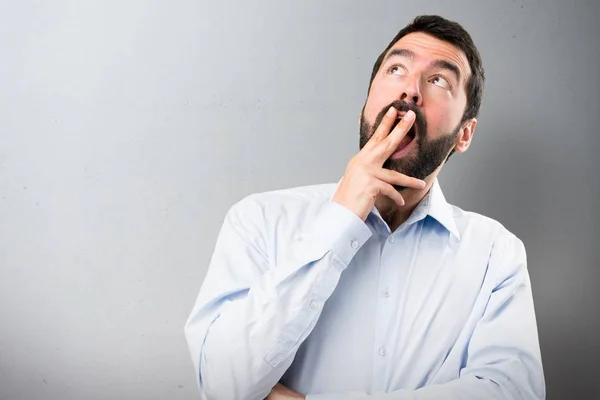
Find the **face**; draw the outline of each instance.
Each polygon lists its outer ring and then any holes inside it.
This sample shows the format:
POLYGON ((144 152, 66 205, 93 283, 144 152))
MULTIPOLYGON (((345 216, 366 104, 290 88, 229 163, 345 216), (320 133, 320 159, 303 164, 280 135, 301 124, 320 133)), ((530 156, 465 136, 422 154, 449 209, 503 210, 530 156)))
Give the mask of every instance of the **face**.
POLYGON ((360 128, 360 147, 362 148, 377 128, 387 110, 392 105, 400 111, 414 110, 416 115, 415 123, 400 145, 398 149, 385 163, 384 167, 421 179, 428 177, 441 166, 451 150, 464 151, 469 145, 477 120, 461 121, 466 107, 466 83, 470 75, 468 60, 462 51, 450 44, 423 33, 412 33, 403 37, 388 51, 371 85, 368 97, 361 115, 360 128))

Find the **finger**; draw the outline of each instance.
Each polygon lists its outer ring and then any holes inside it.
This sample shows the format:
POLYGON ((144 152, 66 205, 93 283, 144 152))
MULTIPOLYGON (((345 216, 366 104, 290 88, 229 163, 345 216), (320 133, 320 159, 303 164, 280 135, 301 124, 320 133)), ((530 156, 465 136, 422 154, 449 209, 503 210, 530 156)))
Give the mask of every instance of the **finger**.
POLYGON ((381 121, 379 125, 365 146, 372 147, 383 140, 389 133, 393 125, 397 118, 397 112, 396 108, 392 106, 388 110, 381 121))
POLYGON ((379 182, 378 186, 378 190, 380 194, 382 194, 391 199, 400 207, 404 206, 405 202, 403 198, 399 192, 391 185, 387 183, 382 181, 377 181, 379 182))
POLYGON ((386 160, 395 152, 398 146, 413 124, 415 119, 415 115, 413 111, 409 109, 400 121, 388 136, 379 142, 376 151, 376 158, 383 163, 386 160))
POLYGON ((392 185, 397 185, 417 189, 423 189, 426 185, 426 181, 411 177, 393 170, 382 168, 377 168, 374 174, 376 178, 392 185))

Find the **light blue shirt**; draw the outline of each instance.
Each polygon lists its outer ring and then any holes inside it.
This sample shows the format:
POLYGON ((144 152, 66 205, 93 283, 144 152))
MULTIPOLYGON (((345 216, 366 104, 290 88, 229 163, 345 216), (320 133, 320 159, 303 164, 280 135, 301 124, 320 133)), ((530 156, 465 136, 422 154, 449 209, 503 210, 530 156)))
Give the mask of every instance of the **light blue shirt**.
POLYGON ((498 222, 447 204, 437 181, 406 222, 392 233, 374 206, 365 223, 347 208, 330 201, 338 184, 318 185, 251 195, 232 207, 225 218, 211 262, 194 308, 185 326, 186 336, 203 398, 213 400, 263 400, 278 381, 313 400, 545 399, 545 385, 530 281, 523 243, 498 222))

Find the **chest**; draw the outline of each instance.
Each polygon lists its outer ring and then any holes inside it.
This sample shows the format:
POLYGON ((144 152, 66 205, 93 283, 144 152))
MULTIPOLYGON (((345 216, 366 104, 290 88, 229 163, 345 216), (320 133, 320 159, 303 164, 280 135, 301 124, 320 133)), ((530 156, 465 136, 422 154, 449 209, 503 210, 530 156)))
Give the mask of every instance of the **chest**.
POLYGON ((415 231, 387 237, 375 235, 363 246, 343 273, 334 293, 326 302, 316 327, 300 349, 290 371, 300 389, 303 385, 312 391, 358 390, 368 392, 374 390, 388 391, 403 388, 415 389, 431 382, 446 363, 455 363, 446 367, 458 373, 469 335, 483 311, 488 294, 483 289, 490 249, 464 246, 445 230, 416 226, 415 231))

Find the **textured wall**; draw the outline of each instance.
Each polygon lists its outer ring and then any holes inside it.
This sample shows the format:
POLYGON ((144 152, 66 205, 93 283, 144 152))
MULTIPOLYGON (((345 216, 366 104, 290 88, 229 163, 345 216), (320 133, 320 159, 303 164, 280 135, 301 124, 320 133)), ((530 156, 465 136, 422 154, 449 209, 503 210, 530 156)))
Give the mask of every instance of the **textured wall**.
POLYGON ((372 63, 394 34, 416 14, 437 13, 462 23, 472 34, 481 51, 487 71, 488 84, 473 146, 465 155, 453 157, 439 179, 450 202, 498 219, 519 236, 527 247, 548 390, 548 399, 600 399, 600 316, 597 283, 600 278, 598 197, 599 188, 599 48, 598 1, 433 1, 411 2, 385 1, 220 2, 180 1, 1 1, 0 6, 0 399, 194 399, 197 395, 182 328, 200 287, 224 214, 232 204, 251 192, 338 180, 358 143, 358 115, 364 101, 372 63))

